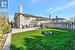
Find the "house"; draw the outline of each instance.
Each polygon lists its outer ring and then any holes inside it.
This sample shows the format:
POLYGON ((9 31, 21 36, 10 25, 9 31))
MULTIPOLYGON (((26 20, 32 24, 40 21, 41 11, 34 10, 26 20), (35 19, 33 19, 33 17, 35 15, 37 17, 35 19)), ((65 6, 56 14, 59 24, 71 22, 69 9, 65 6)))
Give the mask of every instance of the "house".
POLYGON ((45 24, 44 25, 48 23, 59 22, 65 22, 67 20, 63 18, 59 18, 57 17, 53 19, 51 19, 51 15, 49 15, 49 18, 42 17, 29 14, 24 14, 23 12, 23 8, 22 4, 20 4, 19 9, 19 13, 15 13, 14 19, 14 23, 15 27, 20 29, 33 26, 33 27, 36 26, 40 26, 41 24, 45 24))
POLYGON ((50 22, 49 21, 49 19, 44 17, 40 17, 28 14, 18 13, 16 13, 14 19, 16 28, 24 28, 28 27, 32 25, 33 26, 38 26, 44 23, 50 22))

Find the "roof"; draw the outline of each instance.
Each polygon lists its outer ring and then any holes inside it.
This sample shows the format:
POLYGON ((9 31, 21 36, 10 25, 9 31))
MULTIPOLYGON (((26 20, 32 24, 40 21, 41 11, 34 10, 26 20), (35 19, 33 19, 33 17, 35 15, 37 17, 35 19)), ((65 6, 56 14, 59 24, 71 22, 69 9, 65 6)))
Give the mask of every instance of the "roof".
POLYGON ((49 18, 38 16, 37 16, 29 14, 17 13, 16 12, 15 16, 19 15, 23 15, 25 17, 32 17, 39 18, 43 18, 47 19, 49 18))
MULTIPOLYGON (((15 16, 23 15, 25 17, 29 17, 40 18, 33 21, 46 21, 51 19, 49 19, 49 18, 37 16, 29 14, 17 13, 15 13, 15 16)), ((64 18, 54 18, 52 19, 51 20, 67 20, 64 18)))
POLYGON ((53 18, 55 19, 51 19, 54 20, 67 20, 63 18, 53 18))
POLYGON ((39 18, 41 19, 32 20, 35 21, 48 21, 50 19, 43 18, 39 18))

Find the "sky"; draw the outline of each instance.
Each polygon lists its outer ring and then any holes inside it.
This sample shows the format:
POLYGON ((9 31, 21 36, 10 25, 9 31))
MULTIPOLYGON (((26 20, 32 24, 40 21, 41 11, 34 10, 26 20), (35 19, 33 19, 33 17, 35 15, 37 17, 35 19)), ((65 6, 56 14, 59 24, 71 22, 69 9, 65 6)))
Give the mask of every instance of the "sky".
MULTIPOLYGON (((21 2, 23 6, 23 13, 26 14, 30 14, 38 16, 47 17, 48 19, 50 13, 51 17, 51 18, 55 18, 55 16, 61 17, 62 18, 66 18, 67 19, 73 16, 75 16, 75 0, 21 0, 23 2, 21 2)), ((8 12, 9 16, 9 20, 12 20, 14 18, 15 14, 15 13, 19 13, 19 10, 20 0, 12 0, 8 0, 8 8, 5 10, 8 12)))

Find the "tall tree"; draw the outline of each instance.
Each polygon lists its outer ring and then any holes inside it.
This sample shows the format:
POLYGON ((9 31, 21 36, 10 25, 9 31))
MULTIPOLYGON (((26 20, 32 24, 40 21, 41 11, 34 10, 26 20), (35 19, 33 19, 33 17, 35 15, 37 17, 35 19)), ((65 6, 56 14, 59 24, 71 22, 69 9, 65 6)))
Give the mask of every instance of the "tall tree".
POLYGON ((7 32, 10 27, 10 25, 8 23, 7 16, 3 15, 1 15, 0 20, 0 31, 4 32, 2 33, 7 33, 7 32))

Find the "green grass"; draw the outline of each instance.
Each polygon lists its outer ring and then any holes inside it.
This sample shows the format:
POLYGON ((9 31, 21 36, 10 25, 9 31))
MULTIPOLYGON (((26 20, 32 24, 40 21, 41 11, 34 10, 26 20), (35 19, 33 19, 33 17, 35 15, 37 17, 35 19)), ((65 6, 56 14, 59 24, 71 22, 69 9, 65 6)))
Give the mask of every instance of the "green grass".
POLYGON ((75 40, 75 36, 74 38, 75 34, 75 32, 70 32, 61 30, 53 29, 40 29, 38 30, 31 31, 18 33, 12 35, 12 37, 11 41, 12 39, 11 44, 11 50, 75 50, 74 46, 75 48, 75 42, 72 41, 75 40), (45 36, 40 32, 45 31, 47 31, 45 30, 52 31, 54 34, 50 36, 45 36))

